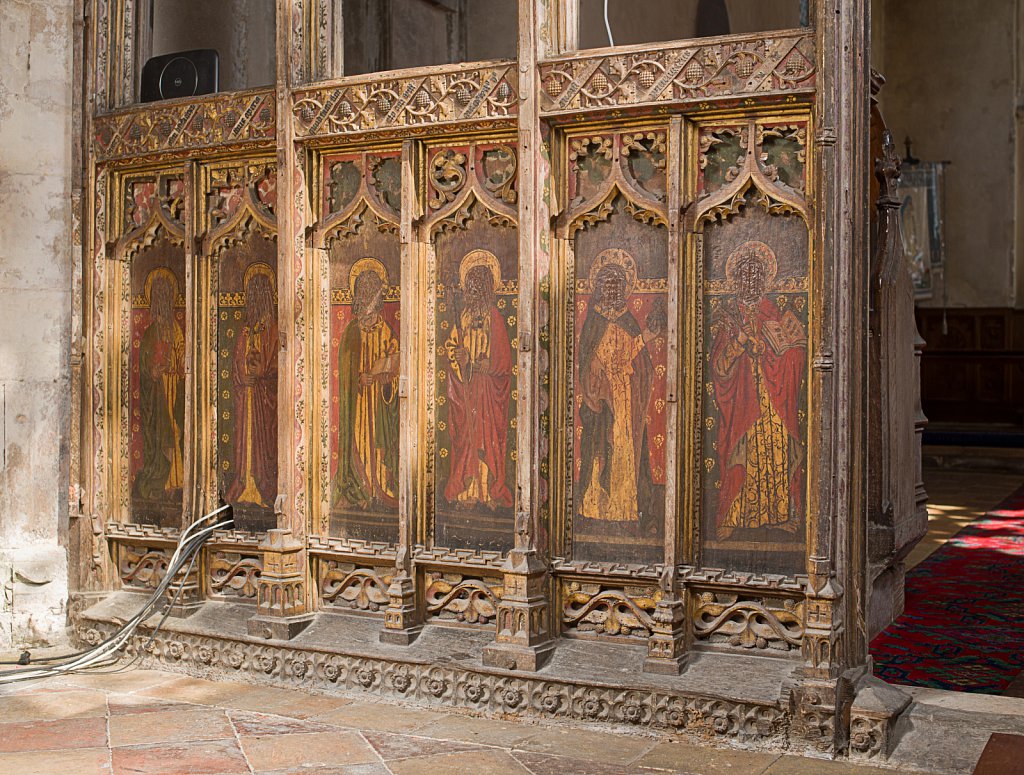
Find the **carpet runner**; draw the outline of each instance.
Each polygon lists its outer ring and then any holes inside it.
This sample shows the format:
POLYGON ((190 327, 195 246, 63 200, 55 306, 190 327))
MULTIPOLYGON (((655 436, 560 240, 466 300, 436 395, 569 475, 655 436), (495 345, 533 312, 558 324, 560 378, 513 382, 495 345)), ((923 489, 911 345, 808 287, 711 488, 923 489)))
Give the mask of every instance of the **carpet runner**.
POLYGON ((1024 487, 1020 488, 994 510, 967 526, 907 574, 905 612, 870 643, 876 675, 890 683, 915 685, 946 690, 998 694, 1024 669, 1024 487))

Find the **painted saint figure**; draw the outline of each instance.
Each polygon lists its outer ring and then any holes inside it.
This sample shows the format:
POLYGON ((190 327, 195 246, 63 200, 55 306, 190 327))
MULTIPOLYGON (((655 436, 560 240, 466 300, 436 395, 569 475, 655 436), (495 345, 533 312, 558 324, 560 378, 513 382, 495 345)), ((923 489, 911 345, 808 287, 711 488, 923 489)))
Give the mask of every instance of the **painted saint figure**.
POLYGON ((639 524, 642 508, 652 490, 647 433, 647 420, 654 379, 654 369, 647 345, 665 330, 664 307, 657 307, 649 313, 643 329, 627 306, 636 282, 635 260, 624 250, 609 249, 598 255, 591 271, 593 293, 579 341, 578 384, 582 401, 579 408, 581 427, 579 487, 579 514, 590 519, 639 524))
POLYGON ((233 466, 235 477, 227 492, 226 499, 230 502, 269 508, 273 505, 277 487, 277 386, 279 341, 273 292, 273 271, 264 264, 254 264, 246 271, 244 323, 235 348, 231 371, 235 422, 233 466))
POLYGON ((345 327, 339 350, 339 377, 338 468, 333 487, 332 503, 343 508, 368 508, 372 505, 397 506, 398 447, 398 397, 399 341, 382 314, 385 294, 388 288, 386 268, 375 258, 365 258, 356 262, 350 273, 353 318, 345 327))
POLYGON ((496 304, 496 291, 500 282, 500 268, 496 257, 487 250, 474 250, 466 255, 461 263, 462 309, 445 344, 448 359, 447 386, 452 454, 450 473, 444 492, 447 501, 466 508, 479 504, 492 508, 513 506, 513 498, 506 481, 507 443, 513 360, 506 323, 496 304))
POLYGON ((139 417, 143 443, 142 466, 133 482, 133 496, 143 500, 160 500, 182 489, 183 473, 184 358, 185 345, 182 328, 175 316, 174 305, 177 292, 175 279, 166 268, 152 271, 147 279, 150 321, 139 343, 139 417))
POLYGON ((804 449, 798 413, 800 392, 806 364, 806 328, 792 311, 781 313, 777 304, 767 296, 777 273, 776 255, 762 242, 747 242, 737 248, 727 259, 725 271, 731 293, 714 314, 712 322, 711 377, 721 416, 717 445, 721 483, 716 519, 718 538, 728 538, 737 528, 774 528, 795 532, 801 528, 804 449))

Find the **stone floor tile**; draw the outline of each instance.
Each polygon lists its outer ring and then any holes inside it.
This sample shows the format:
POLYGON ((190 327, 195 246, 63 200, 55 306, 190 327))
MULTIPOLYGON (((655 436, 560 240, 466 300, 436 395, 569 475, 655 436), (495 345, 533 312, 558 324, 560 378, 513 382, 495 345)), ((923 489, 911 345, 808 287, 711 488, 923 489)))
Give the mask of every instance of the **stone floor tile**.
POLYGON ((104 692, 92 690, 79 690, 75 691, 47 692, 14 695, 0 698, 0 723, 42 720, 50 720, 106 716, 107 710, 106 696, 104 692))
POLYGON ((439 753, 476 750, 481 747, 473 744, 456 742, 449 740, 438 740, 426 737, 385 733, 363 732, 364 737, 385 761, 431 755, 439 753))
POLYGON ((251 773, 235 739, 163 745, 113 748, 113 775, 241 775, 251 773))
POLYGON ((394 775, 531 775, 529 770, 511 756, 508 752, 491 749, 438 755, 401 760, 388 763, 388 767, 394 775))
POLYGON ((102 775, 111 775, 110 762, 110 753, 106 747, 71 750, 49 751, 38 751, 0 754, 0 772, 16 775, 102 775))
POLYGON ((347 698, 316 695, 294 690, 265 687, 256 687, 248 686, 246 691, 213 703, 231 709, 244 710, 305 719, 335 710, 352 702, 347 698))
POLYGON ((131 668, 114 672, 86 672, 69 675, 66 679, 69 685, 74 686, 98 689, 111 692, 134 692, 174 681, 179 677, 175 674, 161 671, 138 668, 131 668))
POLYGON ((577 758, 596 762, 622 765, 633 761, 658 744, 659 739, 572 728, 541 727, 538 733, 514 747, 525 751, 561 755, 570 754, 577 758))
POLYGON ((444 719, 423 727, 417 733, 422 736, 445 740, 450 740, 501 747, 521 747, 526 741, 543 733, 546 729, 535 725, 511 723, 485 718, 452 715, 444 719))
MULTIPOLYGON (((882 775, 882 773, 892 773, 891 769, 885 769, 847 761, 833 761, 792 756, 784 756, 775 761, 762 775, 882 775)), ((914 772, 911 770, 900 770, 905 773, 914 772)))
POLYGON ((144 695, 126 694, 107 694, 107 704, 110 715, 134 714, 200 707, 192 704, 160 699, 144 695))
POLYGON ((336 729, 331 725, 279 716, 243 711, 229 710, 228 715, 237 733, 241 735, 255 736, 309 732, 328 732, 336 729))
POLYGON ((147 696, 162 700, 166 700, 197 704, 216 705, 244 696, 255 688, 250 685, 241 683, 224 681, 212 681, 189 677, 176 677, 169 681, 138 692, 138 696, 147 696))
POLYGON ((278 770, 306 766, 332 766, 379 763, 379 759, 373 749, 357 732, 335 731, 327 732, 295 734, 287 734, 240 738, 243 751, 251 767, 257 772, 278 770))
POLYGON ((91 748, 107 746, 107 721, 101 717, 0 724, 0 752, 32 751, 91 748))
POLYGON ((635 762, 635 766, 706 775, 721 773, 734 773, 738 775, 760 775, 779 758, 778 754, 725 749, 704 748, 673 741, 667 741, 658 744, 635 762))
POLYGON ((233 738, 235 733, 224 711, 220 709, 184 707, 177 709, 138 714, 124 714, 111 717, 109 721, 110 743, 112 747, 233 738))
POLYGON ((309 720, 340 726, 375 731, 400 732, 411 732, 450 717, 443 713, 422 709, 414 709, 382 703, 355 701, 329 712, 318 715, 309 720))
MULTIPOLYGON (((623 775, 627 772, 631 775, 665 775, 666 770, 657 770, 644 767, 629 766, 628 768, 621 764, 613 764, 564 756, 559 756, 521 751, 513 751, 511 755, 534 775, 623 775)), ((582 753, 577 749, 573 748, 573 753, 582 753)))
POLYGON ((385 765, 377 763, 369 764, 347 765, 340 766, 336 765, 328 767, 302 767, 283 770, 265 771, 257 771, 257 775, 392 775, 391 771, 385 765))

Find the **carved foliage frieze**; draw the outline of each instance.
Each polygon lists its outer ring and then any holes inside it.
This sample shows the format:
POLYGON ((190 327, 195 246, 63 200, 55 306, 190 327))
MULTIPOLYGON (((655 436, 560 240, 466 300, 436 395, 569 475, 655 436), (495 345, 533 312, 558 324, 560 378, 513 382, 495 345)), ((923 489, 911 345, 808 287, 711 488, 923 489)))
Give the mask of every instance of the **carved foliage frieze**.
POLYGON ((276 135, 275 104, 274 91, 264 91, 225 94, 139 107, 97 117, 94 122, 94 147, 99 159, 113 159, 158 153, 250 143, 273 141, 276 135))
POLYGON ((474 577, 457 573, 434 571, 425 574, 425 590, 426 608, 429 617, 437 620, 477 625, 487 625, 493 622, 497 612, 497 607, 503 592, 503 582, 501 578, 489 576, 474 577))
POLYGON ((699 594, 693 616, 693 627, 696 638, 711 644, 744 649, 795 651, 800 649, 803 632, 803 600, 794 598, 757 598, 744 595, 713 591, 704 591, 699 594))
POLYGON ((366 565, 334 559, 320 559, 317 564, 318 572, 317 576, 321 605, 359 611, 376 613, 386 608, 389 600, 388 591, 394 572, 393 567, 366 565))
POLYGON ((449 71, 408 77, 344 82, 297 91, 295 96, 294 115, 296 137, 341 135, 368 131, 512 117, 518 112, 518 84, 514 67, 510 62, 476 67, 456 67, 449 71))
POLYGON ((609 587, 601 584, 567 580, 563 585, 562 622, 567 631, 625 638, 648 638, 655 626, 653 615, 663 592, 656 586, 637 586, 609 587))
POLYGON ((546 114, 627 106, 682 102, 787 92, 813 88, 815 84, 815 58, 813 34, 802 32, 705 45, 690 44, 660 47, 652 50, 583 56, 548 61, 541 65, 541 107, 546 114))
POLYGON ((250 600, 255 600, 258 580, 262 572, 263 564, 261 553, 241 552, 219 549, 211 553, 209 559, 209 587, 211 595, 250 600))

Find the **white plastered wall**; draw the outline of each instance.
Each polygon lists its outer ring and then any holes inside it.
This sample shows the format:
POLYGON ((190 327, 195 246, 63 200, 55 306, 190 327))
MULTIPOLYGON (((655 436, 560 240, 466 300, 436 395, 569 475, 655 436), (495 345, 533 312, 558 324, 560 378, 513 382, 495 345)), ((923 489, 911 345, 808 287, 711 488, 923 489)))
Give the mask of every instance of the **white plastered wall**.
POLYGON ((0 12, 0 590, 0 649, 58 642, 64 635, 64 611, 67 595, 67 559, 63 543, 67 521, 70 396, 68 347, 70 342, 72 239, 71 203, 73 3, 63 0, 3 0, 0 12))

